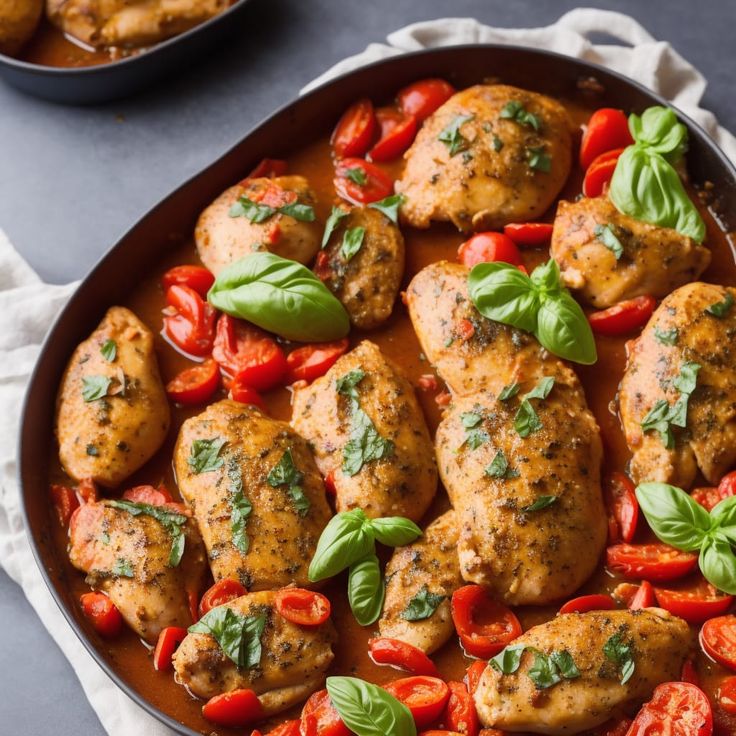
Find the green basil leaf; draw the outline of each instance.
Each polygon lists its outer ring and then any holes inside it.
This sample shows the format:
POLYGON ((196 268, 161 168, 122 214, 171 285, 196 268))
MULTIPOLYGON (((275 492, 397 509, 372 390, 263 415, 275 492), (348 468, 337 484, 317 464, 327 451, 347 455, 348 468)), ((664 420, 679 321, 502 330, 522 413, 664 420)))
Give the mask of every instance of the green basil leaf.
POLYGON ((369 203, 368 207, 375 209, 381 212, 396 225, 398 222, 398 214, 400 206, 403 204, 405 198, 403 194, 393 194, 379 201, 369 203))
POLYGON ((675 445, 674 436, 670 427, 671 408, 668 402, 663 399, 659 399, 641 421, 640 425, 643 432, 653 431, 657 431, 660 435, 662 442, 666 449, 673 449, 675 445))
POLYGON ((511 398, 517 395, 520 389, 520 384, 515 382, 504 386, 501 392, 499 393, 498 398, 499 401, 506 401, 511 398))
POLYGON ((406 518, 397 516, 395 517, 385 517, 369 520, 369 524, 373 532, 375 539, 387 546, 393 547, 404 546, 412 542, 422 535, 422 531, 414 522, 406 518))
POLYGON ((257 203, 242 195, 235 204, 232 205, 228 213, 231 218, 240 217, 244 217, 252 223, 258 224, 264 222, 275 214, 277 210, 270 206, 257 203))
POLYGON ((549 173, 551 171, 552 163, 552 159, 545 151, 544 146, 538 146, 534 147, 527 147, 525 152, 529 168, 535 170, 545 173, 549 173))
POLYGON ((214 471, 224 465, 224 461, 219 455, 227 440, 219 437, 215 437, 208 439, 198 439, 193 441, 190 450, 190 454, 187 460, 189 466, 195 474, 214 471))
POLYGON ((385 587, 378 559, 375 554, 371 554, 350 565, 348 583, 348 598, 351 610, 357 622, 362 626, 368 626, 377 621, 381 614, 385 596, 385 587))
POLYGON ((467 149, 469 145, 469 141, 460 134, 460 129, 462 125, 474 119, 474 115, 458 115, 441 131, 437 139, 445 144, 449 151, 451 157, 467 149))
POLYGON ((701 548, 699 559, 699 566, 706 580, 720 590, 730 595, 736 595, 736 558, 730 543, 713 537, 706 537, 701 548))
POLYGON ((657 327, 655 327, 654 332, 655 340, 660 344, 668 346, 672 346, 676 345, 679 336, 679 332, 677 328, 673 328, 669 330, 661 330, 657 327))
POLYGON ((82 378, 82 397, 85 402, 91 402, 103 398, 108 395, 108 390, 113 380, 109 377, 101 375, 95 375, 91 376, 86 376, 82 378))
POLYGON ((350 433, 349 439, 343 448, 343 457, 342 472, 351 477, 355 475, 369 462, 389 457, 393 455, 395 449, 393 441, 381 437, 372 420, 359 406, 354 406, 352 411, 350 433))
POLYGON ((220 273, 208 294, 208 299, 213 306, 228 314, 245 319, 266 330, 292 341, 315 342, 331 341, 347 336, 350 327, 349 318, 343 306, 319 279, 303 265, 268 252, 257 252, 235 261, 220 273))
POLYGON ((321 244, 321 248, 324 249, 328 243, 332 234, 344 218, 350 213, 339 206, 332 206, 331 212, 326 222, 321 244))
POLYGON ((346 512, 341 512, 332 517, 320 536, 315 553, 308 570, 309 580, 313 582, 332 577, 367 555, 374 553, 374 534, 372 526, 366 523, 367 518, 362 510, 356 509, 346 512))
POLYGON ((507 645, 501 652, 490 659, 489 665, 498 672, 506 675, 515 673, 518 669, 520 665, 522 655, 525 650, 525 645, 507 645))
POLYGON ((637 143, 649 147, 675 164, 685 151, 687 142, 687 130, 685 126, 677 121, 677 117, 672 109, 660 106, 654 106, 645 110, 641 117, 633 113, 629 118, 629 127, 632 135, 637 143))
POLYGON ((279 213, 293 218, 299 221, 308 222, 313 222, 316 218, 314 210, 312 206, 303 204, 298 202, 289 203, 278 208, 279 213))
POLYGON ((674 380, 674 385, 681 393, 690 395, 695 390, 697 383, 697 375, 702 365, 692 361, 684 361, 680 367, 680 373, 674 380))
POLYGON ((357 389, 358 384, 365 378, 366 374, 361 368, 357 368, 336 379, 335 385, 336 391, 340 394, 357 401, 360 397, 357 389))
POLYGON ((632 642, 624 639, 624 632, 621 630, 610 637, 603 646, 603 652, 606 658, 618 665, 620 668, 621 677, 620 681, 623 686, 631 677, 635 670, 634 654, 632 642))
POLYGON ((224 605, 213 608, 187 630, 191 633, 199 633, 212 636, 226 655, 239 669, 252 669, 260 663, 262 652, 261 638, 266 624, 266 615, 250 616, 241 616, 228 607, 224 605))
POLYGON ((410 621, 419 621, 428 619, 434 614, 441 603, 448 597, 430 592, 426 583, 410 600, 405 609, 401 612, 400 617, 405 620, 410 621))
POLYGON ((609 223, 604 225, 597 225, 594 230, 595 237, 607 248, 612 252, 616 260, 620 259, 624 252, 623 246, 616 234, 614 225, 609 223))
POLYGON ((356 678, 331 676, 326 679, 326 687, 332 703, 346 726, 357 736, 416 736, 416 725, 409 709, 385 690, 375 685, 356 678))
POLYGON ((509 464, 503 450, 498 450, 492 461, 485 469, 485 474, 491 477, 502 479, 506 478, 509 471, 509 464))
POLYGON ((108 339, 102 344, 100 351, 104 359, 109 362, 114 362, 116 358, 117 354, 117 345, 114 339, 108 339))
POLYGON ((492 142, 493 148, 495 152, 499 152, 503 149, 504 145, 503 141, 499 137, 494 134, 492 142))
POLYGON ((483 418, 479 411, 465 412, 461 414, 461 422, 465 430, 465 436, 463 444, 468 446, 470 450, 475 450, 490 439, 488 433, 480 426, 483 418))
POLYGON ((501 110, 499 117, 503 119, 509 119, 513 120, 521 125, 531 128, 538 132, 541 130, 541 119, 536 115, 527 111, 522 102, 515 100, 511 100, 501 110))
POLYGON ((523 400, 520 404, 514 419, 514 427, 520 437, 525 438, 541 429, 543 425, 532 405, 528 400, 523 400))
POLYGON ((527 400, 535 398, 545 400, 553 388, 555 381, 554 377, 545 376, 541 378, 532 390, 526 394, 523 398, 527 400))
POLYGON ((522 508, 521 510, 526 513, 539 511, 548 508, 558 501, 558 497, 554 495, 541 495, 531 504, 522 508))
POLYGON ((273 487, 286 486, 286 490, 292 501, 294 508, 301 517, 305 516, 311 506, 311 503, 305 494, 301 486, 304 476, 294 465, 291 449, 287 449, 283 454, 279 461, 272 469, 267 477, 267 482, 273 487))
POLYGON ((555 685, 562 681, 562 677, 556 665, 550 657, 538 650, 532 649, 535 658, 532 666, 528 669, 527 673, 537 689, 546 689, 555 685))
POLYGON ((552 353, 562 358, 585 365, 590 365, 596 362, 597 358, 596 344, 588 321, 578 302, 566 291, 561 291, 553 297, 542 298, 541 307, 538 314, 538 324, 536 336, 540 343, 552 353))
POLYGON ((229 493, 228 499, 231 515, 231 531, 233 544, 243 555, 247 554, 249 549, 249 538, 247 534, 247 520, 252 512, 252 504, 245 496, 240 465, 234 456, 228 462, 229 493))
POLYGON ((718 318, 722 318, 729 313, 734 303, 734 299, 730 291, 727 291, 724 300, 710 305, 705 310, 707 313, 718 318))
POLYGON ((134 578, 135 575, 131 561, 118 557, 112 569, 112 574, 117 576, 129 578, 134 578))
POLYGON ((575 679, 580 677, 580 672, 575 663, 571 654, 566 650, 556 650, 551 653, 550 658, 564 679, 575 679))
POLYGON ((357 254, 362 246, 366 230, 362 225, 354 228, 346 229, 343 238, 342 244, 340 249, 340 253, 343 259, 348 262, 357 254))
POLYGON ((719 502, 711 511, 710 516, 715 526, 722 527, 726 527, 736 525, 736 496, 731 496, 719 502))

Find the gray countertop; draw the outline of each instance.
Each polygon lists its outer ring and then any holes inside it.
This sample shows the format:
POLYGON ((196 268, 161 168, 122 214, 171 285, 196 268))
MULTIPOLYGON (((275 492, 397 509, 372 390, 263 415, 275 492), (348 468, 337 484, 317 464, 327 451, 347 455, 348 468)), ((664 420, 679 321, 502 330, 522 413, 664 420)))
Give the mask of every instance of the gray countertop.
MULTIPOLYGON (((46 281, 58 283, 81 277, 112 243, 136 220, 169 191, 224 152, 261 119, 296 95, 300 87, 332 64, 407 23, 452 15, 474 17, 491 25, 517 27, 545 25, 581 3, 574 0, 403 0, 308 0, 254 0, 232 41, 169 81, 137 97, 98 107, 78 108, 58 106, 27 97, 0 82, 0 224, 21 253, 46 281)), ((103 732, 72 671, 22 595, 6 575, 0 571, 0 710, 5 728, 32 736, 50 733, 94 736, 103 732)), ((733 94, 734 55, 732 34, 736 23, 736 4, 731 0, 647 0, 613 0, 589 4, 632 14, 657 38, 669 40, 678 52, 697 66, 710 82, 704 102, 728 128, 736 130, 736 99, 733 94)))

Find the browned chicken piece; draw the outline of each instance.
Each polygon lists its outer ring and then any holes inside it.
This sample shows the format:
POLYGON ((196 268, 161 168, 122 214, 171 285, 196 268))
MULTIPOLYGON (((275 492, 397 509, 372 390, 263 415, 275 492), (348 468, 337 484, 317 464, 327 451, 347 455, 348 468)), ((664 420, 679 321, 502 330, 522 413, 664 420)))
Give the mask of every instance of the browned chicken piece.
POLYGON ((584 198, 577 202, 559 201, 555 220, 550 253, 560 266, 562 277, 567 286, 578 291, 580 296, 596 308, 606 308, 621 301, 644 295, 662 298, 679 286, 698 278, 707 267, 711 258, 710 250, 675 230, 645 223, 620 213, 606 196, 595 198, 584 198))
POLYGON ((0 54, 15 55, 33 35, 38 25, 44 5, 43 0, 4 0, 0 5, 0 54))
POLYGON ((221 693, 243 688, 251 689, 258 695, 266 715, 272 715, 304 700, 323 684, 326 672, 334 657, 332 646, 336 640, 336 632, 330 620, 318 626, 301 627, 290 622, 277 613, 274 603, 275 591, 264 591, 245 595, 227 603, 226 607, 238 616, 258 618, 263 617, 265 626, 260 637, 261 653, 257 665, 239 668, 223 651, 216 640, 208 634, 189 633, 175 653, 173 660, 176 680, 196 696, 207 699, 221 693))
POLYGON ((195 240, 200 258, 205 266, 216 275, 233 262, 254 252, 266 250, 279 256, 306 264, 313 259, 320 246, 321 227, 314 221, 302 220, 278 210, 296 204, 314 207, 316 197, 305 178, 300 176, 283 176, 274 178, 265 177, 246 179, 225 191, 201 213, 195 228, 195 240), (270 216, 263 206, 274 210, 270 216))
POLYGON ((167 524, 147 513, 136 513, 137 505, 124 501, 103 500, 82 505, 74 514, 71 521, 69 555, 72 565, 87 574, 86 582, 94 589, 106 593, 119 610, 127 624, 146 642, 155 644, 161 629, 170 626, 186 627, 191 624, 190 599, 201 593, 207 566, 202 540, 186 506, 174 503, 154 508, 174 523, 167 524), (183 536, 184 549, 179 562, 172 554, 179 535, 183 536))
POLYGON ((624 708, 641 704, 659 683, 679 680, 682 666, 691 648, 691 636, 687 623, 661 609, 651 608, 642 610, 595 611, 579 614, 565 614, 529 630, 513 642, 513 646, 525 647, 518 670, 504 675, 490 664, 484 671, 474 696, 479 717, 483 726, 497 728, 504 731, 558 735, 575 734, 594 728, 624 708), (580 675, 566 668, 569 678, 557 673, 560 681, 545 688, 535 685, 534 662, 552 662, 553 672, 561 671, 553 662, 569 657, 580 675), (630 668, 629 660, 633 661, 633 672, 623 685, 622 681, 630 668))
POLYGON ((534 366, 534 375, 551 375, 561 361, 543 349, 532 335, 485 318, 475 309, 468 295, 467 280, 469 270, 461 264, 443 261, 427 266, 414 276, 407 289, 407 304, 414 329, 429 363, 435 366, 439 374, 455 394, 470 395, 484 389, 496 394, 506 385, 524 376, 531 377, 525 366, 534 366), (468 323, 472 328, 473 335, 467 339, 466 332, 468 323))
POLYGON ((86 44, 99 48, 108 47, 138 47, 151 45, 181 33, 224 11, 230 4, 229 0, 47 0, 47 12, 49 19, 63 31, 86 44))
POLYGON ((165 439, 170 424, 170 410, 157 365, 152 332, 129 309, 112 306, 91 336, 77 347, 64 373, 57 400, 55 431, 59 445, 59 457, 66 474, 77 480, 89 478, 106 487, 116 487, 155 454, 165 439))
POLYGON ((315 272, 342 303, 347 311, 352 325, 360 329, 372 329, 385 322, 391 315, 403 274, 405 253, 404 240, 398 227, 382 213, 369 207, 353 207, 335 230, 324 251, 320 254, 315 272))
POLYGON ((305 440, 294 432, 288 424, 266 417, 256 408, 226 399, 211 405, 202 413, 189 419, 182 425, 175 449, 174 464, 178 485, 184 499, 192 508, 206 546, 214 581, 226 578, 237 580, 248 590, 275 589, 292 583, 309 587, 307 570, 320 536, 331 515, 321 478, 305 440))
POLYGON ((632 452, 631 473, 634 482, 652 481, 667 482, 686 489, 694 482, 698 468, 711 484, 716 484, 736 460, 736 354, 732 341, 736 331, 736 289, 697 282, 679 288, 661 302, 638 339, 631 344, 626 368, 618 396, 620 413, 627 443, 632 452))
POLYGON ((412 544, 396 549, 385 569, 386 595, 383 610, 378 625, 381 636, 398 639, 429 653, 439 649, 455 632, 451 614, 450 600, 454 591, 463 585, 457 553, 458 531, 457 519, 454 511, 448 511, 427 527, 422 537, 412 544))
POLYGON ((375 344, 364 340, 353 350, 340 358, 326 374, 308 386, 294 386, 292 425, 311 444, 318 467, 324 477, 330 477, 334 484, 338 512, 360 507, 371 518, 398 515, 419 521, 427 510, 436 492, 437 474, 432 445, 426 424, 412 386, 396 365, 384 356, 375 344))
POLYGON ((401 209, 402 219, 413 227, 427 228, 431 221, 451 221, 461 231, 496 229, 510 222, 531 220, 543 215, 563 187, 571 168, 571 121, 563 106, 553 98, 506 85, 477 85, 456 93, 425 121, 412 145, 405 155, 406 166, 394 189, 406 197, 401 209))

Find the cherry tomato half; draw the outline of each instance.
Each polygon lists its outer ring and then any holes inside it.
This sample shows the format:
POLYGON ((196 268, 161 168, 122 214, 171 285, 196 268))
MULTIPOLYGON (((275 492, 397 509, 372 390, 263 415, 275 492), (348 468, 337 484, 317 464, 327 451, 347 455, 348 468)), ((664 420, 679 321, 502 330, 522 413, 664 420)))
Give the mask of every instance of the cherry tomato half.
POLYGON ((384 686, 384 689, 405 705, 410 711, 418 728, 424 728, 436 721, 444 710, 450 696, 450 690, 445 682, 437 677, 423 676, 413 676, 393 681, 384 686))
POLYGON ((397 96, 397 100, 400 108, 405 114, 414 116, 418 123, 422 122, 434 112, 455 93, 454 87, 444 80, 436 78, 431 78, 418 81, 400 90, 397 96))
POLYGON ((155 506, 161 506, 172 503, 172 498, 166 487, 162 485, 158 488, 148 485, 140 485, 127 490, 123 493, 122 498, 135 503, 143 503, 155 506))
POLYGON ((732 471, 724 476, 719 483, 718 488, 719 494, 722 500, 732 496, 736 495, 736 471, 732 471))
POLYGON ((651 607, 655 605, 654 589, 650 582, 643 580, 640 586, 629 583, 621 583, 614 589, 613 597, 625 604, 628 609, 635 610, 651 607))
POLYGON ((458 250, 458 259, 461 263, 470 268, 480 263, 487 262, 503 262, 518 266, 522 264, 521 254, 513 240, 503 233, 493 232, 481 232, 462 243, 458 250))
POLYGON ((185 353, 200 357, 208 355, 212 351, 216 312, 194 289, 185 285, 173 284, 166 292, 167 303, 176 310, 174 314, 164 314, 164 335, 185 353))
POLYGON ((159 635, 153 656, 153 661, 154 669, 158 671, 165 671, 171 668, 173 655, 179 645, 187 635, 187 630, 181 627, 170 626, 162 629, 159 635))
POLYGON ((670 736, 711 736, 713 727, 712 710, 707 697, 699 688, 689 683, 679 682, 669 682, 657 686, 653 692, 651 700, 644 704, 629 729, 627 736, 650 736, 654 734, 666 734, 670 736))
POLYGON ((703 649, 711 658, 723 666, 736 671, 736 615, 727 615, 710 619, 703 624, 700 634, 700 642, 703 649))
POLYGON ((448 685, 450 694, 442 721, 444 726, 452 731, 470 736, 477 736, 480 727, 477 713, 473 699, 464 683, 450 681, 448 685))
POLYGON ((118 635, 122 628, 123 620, 120 612, 108 596, 100 592, 95 591, 81 595, 80 600, 83 613, 90 621, 97 632, 105 638, 112 638, 118 635))
POLYGON ((722 500, 718 487, 702 487, 692 490, 690 493, 691 498, 704 507, 707 511, 711 511, 722 500))
POLYGON ((214 283, 215 277, 211 272, 202 266, 194 265, 180 265, 170 269, 162 276, 162 285, 165 291, 174 285, 182 285, 187 286, 195 291, 205 300, 209 290, 214 283))
MULTIPOLYGON (((300 729, 301 721, 297 719, 287 721, 277 726, 266 734, 266 736, 300 736, 300 729)), ((251 736, 261 736, 259 731, 256 730, 252 732, 251 736)))
POLYGON ((302 626, 316 626, 322 624, 329 618, 331 611, 330 601, 322 594, 300 588, 288 587, 280 590, 276 593, 275 600, 276 609, 281 616, 292 623, 302 626))
POLYGON ((325 374, 337 360, 341 356, 347 351, 349 344, 348 338, 333 342, 309 344, 294 350, 287 355, 287 371, 286 382, 290 384, 300 380, 311 382, 325 374))
POLYGON ((734 597, 721 592, 701 577, 695 585, 680 586, 674 589, 654 588, 657 604, 662 608, 692 624, 702 623, 707 620, 725 614, 732 604, 734 597))
POLYGON ((645 295, 621 302, 607 309, 588 314, 588 320, 592 330, 596 335, 615 336, 626 334, 642 327, 650 318, 656 306, 656 301, 653 296, 645 295))
POLYGON ((71 488, 62 485, 52 484, 50 488, 50 492, 53 504, 62 527, 67 527, 74 511, 80 504, 75 491, 71 488))
POLYGON ((245 404, 255 406, 265 413, 266 407, 264 401, 260 394, 243 381, 242 377, 237 376, 230 382, 229 397, 233 400, 245 404))
POLYGON ((529 223, 511 223, 504 226, 504 234, 508 236, 517 246, 526 247, 536 247, 544 245, 550 242, 553 231, 553 225, 548 223, 531 222, 529 223))
POLYGON ((345 158, 337 162, 333 182, 335 189, 340 196, 354 204, 365 204, 381 200, 390 195, 393 189, 393 182, 383 171, 373 164, 362 159, 356 158, 345 158))
POLYGON ((258 697, 252 689, 237 689, 211 697, 202 708, 202 714, 205 719, 217 725, 228 728, 236 728, 243 727, 262 717, 263 709, 258 697))
POLYGON ((287 170, 287 162, 279 159, 263 158, 254 168, 250 173, 246 179, 260 178, 264 177, 273 178, 286 174, 287 170))
POLYGON ((457 590, 452 596, 451 605, 452 618, 462 646, 468 654, 485 659, 491 658, 522 633, 521 625, 511 610, 490 598, 485 590, 480 585, 466 585, 457 590))
POLYGON ((724 679, 720 684, 716 692, 716 700, 720 708, 730 714, 736 715, 736 676, 732 676, 724 679))
POLYGON ((602 154, 595 159, 587 169, 583 182, 582 190, 584 195, 590 198, 598 197, 602 194, 610 182, 614 173, 618 160, 624 149, 617 149, 602 154))
POLYGON ((419 648, 393 638, 379 637, 369 641, 369 653, 372 659, 376 664, 392 666, 407 670, 415 675, 425 675, 433 677, 439 677, 439 673, 431 659, 419 648))
POLYGON ((229 602, 243 595, 247 592, 240 582, 228 578, 224 578, 213 585, 203 595, 199 604, 199 616, 201 617, 208 613, 211 609, 229 602))
POLYGON ((407 115, 392 108, 380 108, 375 112, 380 131, 379 138, 368 153, 369 160, 380 162, 389 161, 399 157, 412 143, 417 131, 417 122, 415 116, 407 115))
POLYGON ((559 614, 576 613, 582 613, 595 610, 610 610, 615 608, 615 602, 611 596, 604 594, 591 594, 581 596, 573 599, 565 603, 559 610, 559 614))
POLYGON ((464 680, 470 694, 473 695, 478 686, 480 679, 484 672, 487 666, 486 662, 482 660, 476 660, 468 666, 464 680))
POLYGON ((301 736, 351 736, 351 732, 345 725, 333 704, 326 689, 322 689, 312 694, 306 702, 302 710, 300 732, 301 736))
POLYGON ((167 384, 166 389, 167 394, 174 402, 185 405, 201 404, 209 400, 217 389, 220 379, 219 366, 213 359, 207 359, 203 363, 196 365, 181 372, 167 384))
POLYGON ((662 543, 638 544, 628 544, 624 543, 608 547, 606 555, 608 566, 614 571, 628 578, 641 579, 658 582, 676 579, 692 571, 697 564, 698 558, 696 554, 681 551, 662 543))
POLYGON ((366 153, 374 136, 376 128, 376 121, 372 102, 366 98, 360 100, 347 109, 338 122, 331 137, 331 143, 338 157, 360 156, 366 153))
POLYGON ((609 108, 602 108, 592 114, 582 138, 580 153, 580 164, 583 169, 587 169, 598 156, 613 149, 624 148, 630 145, 634 142, 628 127, 628 119, 621 110, 609 108))
POLYGON ((609 525, 609 529, 615 528, 616 536, 608 541, 615 542, 622 541, 631 542, 635 534, 639 515, 639 506, 636 498, 634 484, 626 475, 620 472, 613 472, 604 480, 604 496, 607 510, 612 521, 609 525))

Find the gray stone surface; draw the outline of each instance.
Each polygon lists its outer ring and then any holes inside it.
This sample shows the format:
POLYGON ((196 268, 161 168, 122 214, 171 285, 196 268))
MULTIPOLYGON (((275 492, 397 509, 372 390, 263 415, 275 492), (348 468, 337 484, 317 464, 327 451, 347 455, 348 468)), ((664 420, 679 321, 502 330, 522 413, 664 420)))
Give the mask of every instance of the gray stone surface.
MULTIPOLYGON (((581 2, 570 0, 306 0, 254 0, 234 40, 181 72, 180 76, 135 98, 93 108, 69 108, 32 99, 0 83, 0 225, 44 280, 59 283, 82 276, 127 227, 178 184, 226 150, 263 117, 295 96, 300 87, 327 67, 406 23, 446 16, 472 16, 492 25, 515 27, 546 25, 581 2)), ((82 734, 92 736, 103 733, 70 668, 16 586, 0 572, 0 732, 21 732, 27 736, 82 734)), ((704 103, 731 129, 736 129, 736 100, 733 94, 734 59, 732 33, 736 22, 736 4, 731 0, 611 0, 592 4, 633 14, 657 37, 668 40, 706 75, 710 84, 704 103)))

